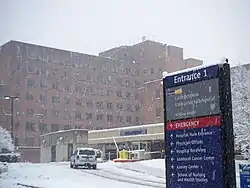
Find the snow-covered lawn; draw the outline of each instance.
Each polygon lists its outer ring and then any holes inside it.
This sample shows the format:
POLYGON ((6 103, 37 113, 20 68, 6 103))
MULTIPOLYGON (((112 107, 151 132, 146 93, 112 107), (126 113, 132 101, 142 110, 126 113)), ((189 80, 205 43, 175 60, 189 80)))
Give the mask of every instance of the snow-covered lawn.
MULTIPOLYGON (((22 187, 17 184, 24 184, 44 188, 66 188, 70 187, 79 188, 98 188, 102 187, 117 188, 128 188, 157 187, 161 188, 165 187, 165 170, 164 172, 165 164, 163 159, 159 159, 157 160, 151 160, 132 163, 116 163, 110 162, 104 163, 100 163, 97 170, 77 169, 71 169, 68 163, 50 163, 40 164, 22 163, 10 164, 8 167, 8 171, 0 175, 0 188, 13 188, 22 187)), ((237 183, 239 188, 239 175, 238 168, 236 168, 237 183)), ((236 167, 238 167, 239 162, 236 160, 236 167)), ((246 163, 245 161, 241 161, 241 163, 246 163)))

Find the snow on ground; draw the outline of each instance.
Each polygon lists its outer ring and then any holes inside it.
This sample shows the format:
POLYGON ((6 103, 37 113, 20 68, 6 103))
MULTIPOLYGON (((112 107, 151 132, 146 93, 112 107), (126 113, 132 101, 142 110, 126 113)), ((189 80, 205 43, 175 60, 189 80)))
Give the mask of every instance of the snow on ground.
MULTIPOLYGON (((165 187, 165 163, 163 159, 155 159, 157 160, 152 160, 130 163, 116 163, 112 162, 100 163, 97 170, 79 169, 72 169, 69 167, 69 163, 47 163, 41 164, 21 163, 9 164, 8 171, 0 175, 0 188, 22 188, 24 187, 17 184, 23 184, 35 186, 41 188, 52 188, 56 187, 61 188, 66 188, 70 187, 79 188, 98 188, 102 187, 117 188, 124 188, 128 187, 133 188, 152 187, 161 188, 165 187)), ((239 174, 238 167, 239 161, 236 161, 236 167, 237 187, 239 187, 239 174)), ((242 161, 239 163, 248 163, 250 162, 242 161)))

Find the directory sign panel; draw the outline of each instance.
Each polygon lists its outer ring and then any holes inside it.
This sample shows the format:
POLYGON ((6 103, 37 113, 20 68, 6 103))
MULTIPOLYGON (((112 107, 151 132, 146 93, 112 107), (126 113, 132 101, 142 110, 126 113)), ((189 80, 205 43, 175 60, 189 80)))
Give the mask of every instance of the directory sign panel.
MULTIPOLYGON (((220 188, 225 187, 228 177, 225 173, 227 169, 231 164, 230 160, 225 161, 225 156, 227 148, 232 153, 233 147, 229 148, 225 147, 225 138, 232 135, 232 131, 227 131, 224 124, 227 123, 227 127, 232 127, 231 121, 225 121, 231 118, 226 115, 224 107, 231 106, 231 100, 223 101, 223 97, 228 98, 229 93, 225 94, 226 88, 222 85, 227 83, 223 83, 221 78, 224 76, 226 81, 226 74, 222 74, 224 69, 220 68, 221 65, 215 65, 203 68, 177 74, 172 74, 163 79, 164 91, 165 131, 166 147, 166 179, 167 188, 174 188, 178 187, 183 188, 211 188, 220 188)), ((232 186, 236 183, 232 181, 232 186)), ((231 112, 229 107, 229 113, 231 112)))

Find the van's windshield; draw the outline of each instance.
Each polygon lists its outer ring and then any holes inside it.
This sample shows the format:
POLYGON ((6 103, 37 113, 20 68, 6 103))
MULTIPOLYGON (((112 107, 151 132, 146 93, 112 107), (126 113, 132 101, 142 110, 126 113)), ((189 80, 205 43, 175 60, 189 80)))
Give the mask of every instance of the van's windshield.
POLYGON ((95 152, 92 150, 80 150, 79 153, 79 155, 95 155, 95 152))

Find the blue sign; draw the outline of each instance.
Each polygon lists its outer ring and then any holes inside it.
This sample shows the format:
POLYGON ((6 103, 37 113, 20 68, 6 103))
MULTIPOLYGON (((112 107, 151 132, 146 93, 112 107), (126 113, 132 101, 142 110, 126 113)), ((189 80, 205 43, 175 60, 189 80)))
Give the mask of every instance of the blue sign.
POLYGON ((240 188, 250 188, 250 164, 239 164, 240 181, 240 188))
POLYGON ((185 72, 178 74, 167 76, 164 80, 165 83, 167 88, 175 86, 183 85, 185 84, 192 83, 200 81, 209 80, 207 79, 217 78, 219 74, 219 65, 214 65, 212 66, 211 66, 199 69, 195 69, 191 71, 185 72))
POLYGON ((168 188, 212 188, 223 188, 223 175, 221 139, 221 125, 220 116, 212 116, 203 118, 205 117, 173 121, 167 123, 166 131, 167 155, 167 166, 168 178, 167 182, 168 188))
POLYGON ((124 130, 120 131, 120 136, 125 136, 140 135, 147 134, 147 129, 140 129, 136 130, 124 130))

